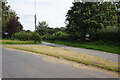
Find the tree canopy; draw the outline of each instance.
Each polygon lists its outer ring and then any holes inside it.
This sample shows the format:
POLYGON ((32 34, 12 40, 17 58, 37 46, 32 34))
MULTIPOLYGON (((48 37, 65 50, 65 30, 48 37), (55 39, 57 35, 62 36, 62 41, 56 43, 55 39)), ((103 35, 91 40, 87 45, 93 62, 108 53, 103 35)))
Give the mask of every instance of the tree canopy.
POLYGON ((103 3, 97 2, 88 2, 84 3, 80 2, 75 2, 71 8, 68 12, 66 16, 67 17, 66 19, 67 29, 68 33, 72 34, 73 36, 73 34, 79 36, 83 35, 84 38, 86 34, 89 33, 89 30, 97 30, 102 28, 106 28, 108 26, 116 25, 118 23, 117 20, 118 19, 117 14, 117 10, 115 4, 116 3, 106 2, 101 2, 103 3))
POLYGON ((20 31, 20 29, 21 31, 23 27, 19 21, 19 17, 17 16, 16 12, 15 12, 10 9, 10 5, 7 5, 7 2, 2 2, 2 31, 3 37, 6 35, 3 35, 7 32, 9 37, 10 37, 15 33, 20 31))
POLYGON ((37 27, 36 28, 36 33, 37 31, 40 35, 44 35, 47 34, 48 30, 47 32, 48 28, 48 23, 47 25, 46 21, 42 21, 40 22, 39 22, 37 27))

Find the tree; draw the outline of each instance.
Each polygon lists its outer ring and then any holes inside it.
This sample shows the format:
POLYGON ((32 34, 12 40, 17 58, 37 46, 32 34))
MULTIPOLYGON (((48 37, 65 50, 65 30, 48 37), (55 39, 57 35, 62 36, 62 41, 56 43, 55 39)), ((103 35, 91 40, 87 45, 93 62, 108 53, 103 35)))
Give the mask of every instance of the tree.
POLYGON ((19 17, 13 16, 12 16, 9 21, 8 24, 6 32, 8 32, 10 37, 17 32, 20 32, 22 29, 23 28, 20 22, 18 21, 19 17))
POLYGON ((5 34, 7 31, 9 35, 7 36, 11 37, 14 33, 21 31, 19 30, 22 30, 23 27, 19 21, 19 17, 17 16, 16 12, 15 12, 11 10, 9 5, 7 5, 7 2, 2 2, 2 31, 3 39, 5 36, 5 34))
POLYGON ((120 41, 120 1, 116 3, 116 6, 118 10, 117 14, 118 16, 118 41, 120 41))
POLYGON ((83 39, 85 39, 85 35, 88 33, 89 33, 90 30, 97 30, 102 28, 106 28, 107 26, 111 26, 116 24, 117 22, 117 12, 114 2, 113 4, 110 2, 105 2, 101 3, 97 2, 96 3, 92 2, 88 2, 84 3, 80 2, 75 2, 71 8, 68 12, 66 16, 67 18, 66 17, 67 30, 69 34, 70 32, 70 34, 78 36, 78 38, 82 36, 83 39))
POLYGON ((0 0, 0 40, 2 37, 2 7, 1 9, 2 5, 2 2, 0 0))
POLYGON ((36 33, 37 31, 40 35, 44 35, 48 33, 48 24, 44 21, 40 22, 39 21, 37 28, 36 29, 36 33))
POLYGON ((116 6, 118 10, 117 14, 118 16, 118 20, 119 32, 120 30, 120 1, 116 3, 116 6))
POLYGON ((48 35, 52 35, 56 32, 54 28, 52 28, 48 27, 48 35))

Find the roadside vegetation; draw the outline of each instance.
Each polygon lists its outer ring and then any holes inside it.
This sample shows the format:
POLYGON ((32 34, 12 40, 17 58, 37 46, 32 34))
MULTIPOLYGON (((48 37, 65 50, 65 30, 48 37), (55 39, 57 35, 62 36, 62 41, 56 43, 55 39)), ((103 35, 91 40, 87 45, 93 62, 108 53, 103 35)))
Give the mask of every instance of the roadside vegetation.
POLYGON ((4 44, 41 44, 41 37, 38 33, 34 32, 30 32, 20 31, 22 32, 15 33, 12 37, 11 39, 6 39, 0 40, 1 43, 4 44))
POLYGON ((2 44, 2 40, 0 40, 0 44, 2 44))
POLYGON ((111 43, 105 43, 101 41, 90 42, 86 42, 74 41, 56 41, 58 40, 52 41, 53 40, 49 41, 51 40, 45 40, 46 42, 55 43, 57 44, 70 46, 74 47, 83 48, 96 50, 101 51, 109 52, 113 53, 120 54, 120 49, 119 51, 120 47, 117 46, 118 43, 114 44, 116 43, 112 44, 114 43, 109 44, 111 43))
POLYGON ((41 37, 38 33, 34 32, 30 32, 22 31, 13 35, 13 39, 17 39, 23 41, 27 41, 30 40, 35 42, 33 43, 40 42, 41 42, 41 37))
POLYGON ((41 37, 37 32, 28 30, 27 31, 23 30, 23 26, 21 24, 19 20, 21 18, 17 16, 16 12, 14 12, 14 11, 10 9, 10 5, 7 4, 7 2, 2 2, 2 15, 3 13, 2 18, 2 22, 1 20, 2 24, 2 31, 1 35, 2 33, 2 37, 3 39, 2 44, 36 44, 41 43, 41 37))
POLYGON ((2 31, 1 35, 2 33, 2 38, 11 38, 13 34, 14 34, 23 30, 23 26, 21 24, 19 20, 21 18, 17 16, 16 12, 14 12, 14 11, 10 9, 10 5, 7 4, 7 2, 2 2, 2 22, 1 20, 2 24, 2 31))
POLYGON ((30 45, 32 46, 19 46, 21 45, 17 46, 12 46, 12 45, 10 46, 4 46, 4 47, 17 49, 22 50, 33 52, 40 54, 44 54, 49 56, 53 56, 59 58, 61 58, 77 62, 82 63, 86 65, 90 65, 98 67, 105 69, 106 69, 118 72, 119 71, 118 67, 118 63, 116 62, 115 62, 101 58, 85 54, 79 53, 73 51, 67 50, 60 48, 56 47, 44 46, 37 46, 39 45, 35 46, 30 45))
POLYGON ((42 44, 40 42, 36 42, 36 43, 33 41, 26 41, 14 40, 0 40, 0 44, 10 44, 8 45, 12 44, 10 45, 19 44, 26 44, 24 45, 33 44, 42 44))

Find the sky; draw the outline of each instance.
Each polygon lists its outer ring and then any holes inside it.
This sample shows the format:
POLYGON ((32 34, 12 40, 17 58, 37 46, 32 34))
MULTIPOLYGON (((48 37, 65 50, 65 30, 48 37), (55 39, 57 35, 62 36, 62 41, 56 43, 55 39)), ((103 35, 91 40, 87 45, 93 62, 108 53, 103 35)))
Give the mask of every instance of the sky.
MULTIPOLYGON (((37 23, 38 25, 38 21, 46 21, 48 23, 49 27, 54 27, 52 28, 59 27, 65 27, 65 21, 66 17, 65 17, 68 11, 72 5, 73 0, 36 0, 36 9, 37 19, 37 23)), ((23 26, 25 30, 29 30, 34 31, 34 20, 35 8, 34 3, 35 5, 35 0, 7 0, 9 4, 10 5, 12 10, 13 10, 17 13, 20 18, 20 20, 19 20, 23 26)))

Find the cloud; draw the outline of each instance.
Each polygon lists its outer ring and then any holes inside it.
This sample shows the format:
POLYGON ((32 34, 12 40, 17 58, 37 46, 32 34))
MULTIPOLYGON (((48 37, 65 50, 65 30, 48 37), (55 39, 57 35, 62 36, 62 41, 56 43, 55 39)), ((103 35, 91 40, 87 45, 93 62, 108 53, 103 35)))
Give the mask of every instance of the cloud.
MULTIPOLYGON (((36 14, 37 12, 37 21, 46 21, 49 25, 51 27, 64 27, 65 25, 65 16, 67 12, 70 8, 72 5, 72 1, 74 0, 36 0, 37 6, 36 10, 37 8, 36 14)), ((34 31, 34 15, 35 13, 34 0, 8 0, 8 2, 11 6, 12 9, 16 11, 16 12, 20 18, 20 20, 22 24, 23 25, 25 30, 31 29, 30 30, 34 31)))

